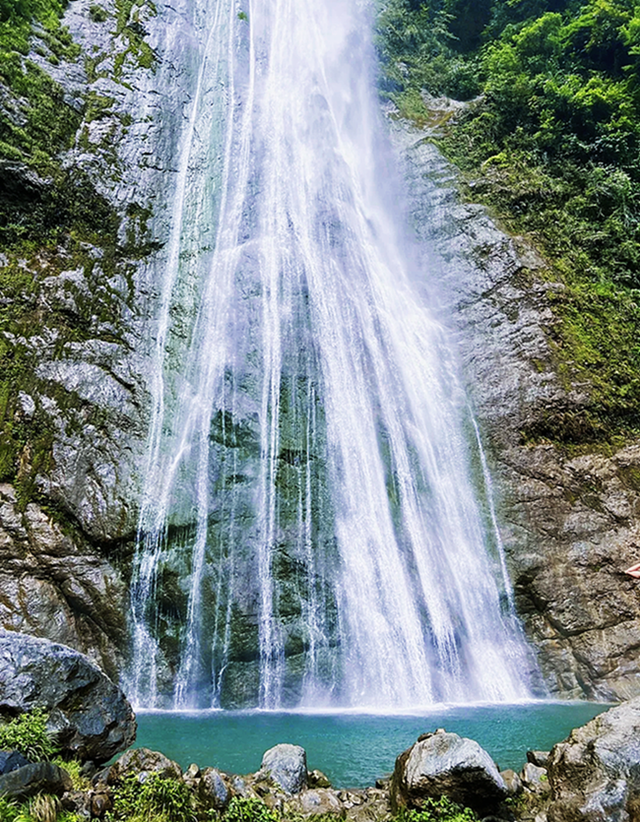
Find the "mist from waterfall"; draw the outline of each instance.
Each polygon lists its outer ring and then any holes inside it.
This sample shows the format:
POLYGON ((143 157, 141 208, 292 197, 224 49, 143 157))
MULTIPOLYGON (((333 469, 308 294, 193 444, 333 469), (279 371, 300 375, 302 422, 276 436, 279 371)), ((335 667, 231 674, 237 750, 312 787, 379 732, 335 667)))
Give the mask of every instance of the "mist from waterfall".
POLYGON ((437 284, 416 266, 402 227, 404 209, 375 91, 371 7, 358 0, 263 0, 239 5, 229 0, 192 0, 189 26, 198 60, 190 75, 191 101, 181 134, 171 221, 157 313, 148 460, 132 589, 133 661, 126 688, 138 706, 188 708, 251 704, 266 708, 327 705, 394 709, 443 702, 512 701, 528 697, 526 651, 514 613, 484 454, 466 401, 450 339, 428 303, 437 284))

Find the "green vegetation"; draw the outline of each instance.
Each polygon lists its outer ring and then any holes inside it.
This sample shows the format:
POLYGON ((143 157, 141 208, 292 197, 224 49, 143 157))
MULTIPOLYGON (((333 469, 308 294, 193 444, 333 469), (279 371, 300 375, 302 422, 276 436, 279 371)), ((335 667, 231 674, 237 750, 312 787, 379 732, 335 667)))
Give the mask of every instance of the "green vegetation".
MULTIPOLYGON (((43 340, 56 338, 54 356, 64 357, 67 347, 95 338, 122 345, 119 322, 124 302, 131 308, 133 263, 158 247, 147 240, 150 209, 131 203, 127 209, 124 240, 117 235, 124 218, 98 193, 88 173, 63 161, 66 152, 74 147, 103 157, 104 177, 118 178, 117 138, 131 123, 131 118, 116 111, 113 98, 88 90, 81 105, 68 103, 63 90, 32 57, 36 53, 47 62, 77 61, 81 52, 59 20, 67 0, 0 0, 0 85, 4 91, 0 108, 0 481, 14 482, 22 505, 37 497, 36 476, 46 474, 53 466, 52 448, 61 420, 68 435, 87 425, 104 426, 102 410, 88 406, 79 396, 36 372, 42 360, 37 334, 43 332, 43 340), (109 128, 100 130, 102 142, 94 145, 89 134, 92 122, 111 118, 109 128), (79 277, 58 278, 62 272, 81 272, 79 277), (125 289, 110 284, 125 280, 125 289)), ((118 80, 126 69, 151 66, 155 59, 144 41, 145 31, 140 21, 143 8, 153 15, 155 9, 150 0, 116 0, 113 80, 118 80)), ((109 18, 106 9, 97 2, 88 9, 92 20, 99 25, 109 18)), ((98 77, 98 66, 108 55, 95 55, 90 80, 98 77)), ((65 514, 48 506, 49 514, 64 522, 65 514)))
POLYGON ((195 822, 196 817, 192 809, 189 789, 183 781, 164 777, 152 772, 141 785, 136 774, 127 774, 121 782, 114 794, 114 809, 109 815, 110 820, 122 820, 128 822, 146 822, 150 820, 157 822, 195 822))
POLYGON ((396 102, 401 114, 422 125, 439 125, 435 138, 448 157, 463 171, 465 197, 486 204, 509 231, 529 237, 550 266, 550 279, 562 281, 566 288, 548 295, 558 320, 552 341, 557 368, 567 387, 577 383, 590 385, 587 405, 554 413, 523 435, 528 440, 549 439, 570 446, 605 445, 640 432, 640 41, 640 5, 634 0, 471 0, 389 0, 379 17, 379 48, 383 65, 381 89, 396 102), (457 116, 438 114, 421 91, 469 102, 457 116))
POLYGON ((57 752, 57 748, 47 730, 48 715, 44 710, 37 708, 31 712, 19 715, 5 724, 0 726, 0 750, 17 750, 30 761, 34 762, 50 760, 57 752))
POLYGON ((57 797, 40 794, 25 802, 21 803, 0 798, 0 822, 81 822, 80 817, 76 814, 63 810, 57 797))
POLYGON ((231 801, 227 810, 224 815, 225 822, 279 822, 280 817, 278 813, 272 809, 268 808, 266 804, 259 799, 234 797, 231 801))
POLYGON ((478 822, 478 817, 470 808, 462 806, 453 802, 443 795, 439 800, 433 799, 428 799, 421 810, 402 810, 395 819, 394 822, 478 822))

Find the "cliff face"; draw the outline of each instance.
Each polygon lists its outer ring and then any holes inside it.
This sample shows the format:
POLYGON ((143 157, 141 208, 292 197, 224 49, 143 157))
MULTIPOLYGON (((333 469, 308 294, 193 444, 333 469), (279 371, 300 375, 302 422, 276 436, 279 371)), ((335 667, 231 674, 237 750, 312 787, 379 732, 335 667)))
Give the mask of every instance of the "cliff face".
POLYGON ((553 301, 562 297, 563 285, 554 281, 544 262, 525 241, 507 236, 496 227, 482 207, 460 203, 454 172, 423 134, 399 127, 394 134, 404 157, 414 224, 421 238, 434 243, 439 256, 424 263, 435 267, 449 297, 443 313, 456 319, 460 351, 472 401, 487 444, 498 505, 499 519, 517 604, 527 636, 537 649, 540 666, 550 694, 569 698, 625 699, 640 693, 640 642, 640 587, 622 571, 640 559, 640 443, 628 443, 622 447, 569 449, 543 439, 547 431, 570 427, 589 403, 589 386, 562 379, 559 353, 555 347, 553 301))
MULTIPOLYGON (((127 646, 128 580, 133 552, 149 413, 149 355, 155 336, 155 304, 165 267, 180 138, 196 81, 186 0, 159 8, 143 0, 105 0, 98 6, 89 0, 72 0, 64 21, 81 50, 52 61, 46 37, 35 36, 28 59, 51 76, 70 138, 51 150, 51 163, 42 167, 20 153, 0 159, 0 202, 3 224, 27 226, 27 239, 2 240, 0 339, 2 435, 0 451, 0 625, 69 644, 97 659, 110 674, 118 675, 127 646)), ((519 611, 551 693, 567 697, 625 698, 640 693, 639 585, 621 571, 640 559, 640 444, 589 452, 564 449, 543 439, 547 431, 569 426, 589 401, 588 387, 560 376, 554 333, 553 301, 562 298, 562 286, 552 280, 544 262, 525 243, 502 234, 481 208, 459 204, 453 173, 423 134, 397 129, 396 138, 404 156, 416 232, 435 251, 424 264, 436 270, 448 299, 442 313, 455 316, 462 360, 494 476, 501 527, 519 611)), ((27 123, 29 105, 13 87, 3 83, 1 105, 4 122, 27 123)), ((255 627, 250 614, 242 624, 241 662, 255 658, 255 627)), ((295 443, 282 458, 282 474, 297 496, 295 443)), ((166 607, 178 612, 186 593, 176 588, 166 607)), ((238 689, 248 667, 238 664, 238 689)))
POLYGON ((28 56, 13 55, 15 72, 1 74, 0 120, 2 127, 0 202, 0 306, 0 415, 2 422, 0 450, 0 550, 2 558, 0 625, 61 641, 93 656, 112 676, 118 673, 126 647, 127 581, 135 537, 149 406, 146 357, 153 331, 148 311, 163 256, 161 237, 175 174, 157 158, 171 162, 184 100, 163 98, 156 88, 173 89, 173 62, 162 66, 158 53, 171 54, 171 19, 158 22, 154 5, 143 0, 109 0, 99 4, 72 0, 57 38, 74 45, 52 51, 58 40, 37 25, 28 56), (20 142, 16 123, 36 136, 31 143, 20 142), (56 140, 35 139, 40 132, 58 135, 56 140))

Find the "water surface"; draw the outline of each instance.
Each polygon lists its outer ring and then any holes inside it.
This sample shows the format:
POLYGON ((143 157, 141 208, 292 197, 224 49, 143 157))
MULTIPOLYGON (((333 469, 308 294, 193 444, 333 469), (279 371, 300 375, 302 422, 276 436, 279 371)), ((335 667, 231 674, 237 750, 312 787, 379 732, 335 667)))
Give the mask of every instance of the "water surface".
POLYGON ((232 773, 249 773, 259 769, 263 752, 278 743, 285 742, 302 745, 307 751, 308 768, 325 771, 335 787, 364 787, 392 771, 396 757, 413 743, 419 735, 441 727, 476 740, 490 753, 501 769, 512 768, 519 770, 525 762, 527 749, 548 750, 552 745, 566 737, 572 728, 582 725, 610 706, 585 702, 563 703, 539 702, 514 705, 469 706, 433 709, 420 715, 380 715, 345 713, 321 714, 309 713, 239 712, 222 711, 189 713, 144 713, 138 715, 139 730, 136 745, 162 751, 185 768, 194 761, 201 767, 213 766, 232 773))

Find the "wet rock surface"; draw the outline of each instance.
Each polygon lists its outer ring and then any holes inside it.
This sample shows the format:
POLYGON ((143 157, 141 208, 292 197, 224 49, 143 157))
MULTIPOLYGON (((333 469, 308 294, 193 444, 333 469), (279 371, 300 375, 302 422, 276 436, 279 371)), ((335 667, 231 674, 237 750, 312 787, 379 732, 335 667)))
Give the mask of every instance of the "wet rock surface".
POLYGON ((57 765, 46 762, 28 764, 6 774, 0 775, 0 797, 5 797, 9 799, 22 799, 44 793, 60 796, 72 788, 72 782, 68 773, 57 765))
POLYGON ((19 751, 13 750, 0 750, 0 775, 3 775, 29 764, 27 760, 19 751))
POLYGON ((443 284, 445 318, 453 317, 462 363, 493 476, 499 522, 518 611, 528 637, 536 648, 544 683, 537 683, 540 691, 572 698, 625 699, 640 694, 640 588, 638 582, 623 574, 624 569, 640 560, 640 444, 630 443, 618 449, 577 455, 550 443, 532 444, 554 425, 569 425, 589 403, 588 386, 559 379, 553 348, 555 319, 550 296, 560 294, 565 286, 553 281, 546 264, 524 239, 506 235, 492 221, 483 207, 462 203, 457 192, 457 175, 424 133, 399 124, 394 129, 394 139, 403 158, 413 222, 419 237, 433 245, 434 254, 423 262, 443 284))
POLYGON ((36 635, 74 648, 90 656, 112 677, 116 679, 122 662, 122 650, 126 643, 126 613, 128 605, 127 589, 120 573, 99 551, 86 540, 69 536, 36 503, 29 503, 23 511, 18 501, 16 490, 9 484, 0 484, 0 626, 13 631, 36 635))
POLYGON ((265 777, 271 780, 289 794, 298 793, 307 787, 307 767, 305 750, 299 746, 288 744, 280 744, 264 753, 261 770, 265 777))
POLYGON ((568 739, 554 746, 550 754, 548 770, 553 799, 548 812, 549 822, 594 822, 601 820, 616 822, 632 822, 640 817, 640 697, 603 713, 582 727, 572 731, 568 739))
POLYGON ((64 754, 86 760, 103 763, 130 745, 135 738, 136 724, 132 709, 120 688, 112 683, 89 658, 63 645, 12 632, 0 631, 0 715, 9 718, 37 707, 45 708, 49 715, 48 727, 64 754))
POLYGON ((497 807, 509 794, 504 781, 491 757, 477 742, 440 729, 432 734, 425 734, 409 749, 398 757, 391 783, 391 799, 395 807, 421 808, 427 799, 437 799, 443 795, 460 804, 482 812, 488 812, 497 807))

